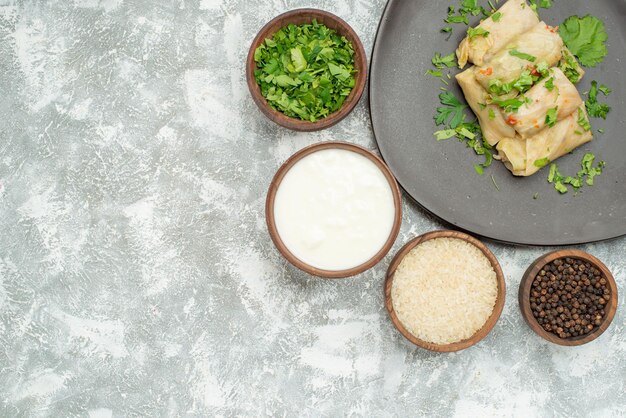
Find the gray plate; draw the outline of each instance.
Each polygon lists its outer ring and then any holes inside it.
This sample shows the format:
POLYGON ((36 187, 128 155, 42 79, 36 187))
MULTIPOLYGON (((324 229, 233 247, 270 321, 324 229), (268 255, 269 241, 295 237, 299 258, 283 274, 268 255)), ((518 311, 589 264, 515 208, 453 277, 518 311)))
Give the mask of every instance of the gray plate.
MULTIPOLYGON (((498 161, 481 177, 474 172, 473 165, 481 161, 463 144, 453 139, 437 143, 432 134, 436 129, 433 118, 442 84, 439 80, 423 74, 431 67, 430 60, 436 52, 448 54, 454 50, 463 37, 464 25, 453 25, 456 31, 448 42, 440 31, 448 3, 424 0, 390 0, 380 23, 372 57, 370 77, 370 107, 375 136, 383 157, 406 192, 426 210, 457 227, 488 238, 511 243, 531 245, 571 245, 614 238, 626 234, 626 131, 624 99, 626 95, 626 0, 555 0, 551 10, 540 9, 541 19, 554 26, 575 14, 581 16, 591 13, 605 22, 609 36, 609 55, 600 66, 590 69, 579 87, 580 91, 587 91, 593 79, 612 87, 613 93, 608 98, 600 97, 613 108, 607 121, 592 119, 595 137, 593 142, 558 160, 559 170, 566 175, 579 171, 580 160, 586 151, 594 152, 597 158, 607 162, 605 173, 597 179, 595 187, 586 187, 576 196, 573 192, 560 196, 546 180, 547 168, 530 178, 516 178, 498 161), (496 189, 491 178, 492 173, 500 190, 496 189), (599 128, 605 129, 604 135, 597 133, 599 128)), ((451 82, 451 91, 462 97, 456 82, 451 82)))

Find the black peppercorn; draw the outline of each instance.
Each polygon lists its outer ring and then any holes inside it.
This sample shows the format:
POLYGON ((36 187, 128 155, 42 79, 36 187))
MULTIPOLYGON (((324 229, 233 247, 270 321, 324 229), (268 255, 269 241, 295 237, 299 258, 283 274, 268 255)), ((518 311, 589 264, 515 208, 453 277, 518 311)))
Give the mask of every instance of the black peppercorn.
POLYGON ((588 334, 601 324, 605 314, 605 308, 612 295, 606 279, 601 272, 589 263, 568 257, 563 259, 557 259, 543 267, 533 281, 530 294, 530 304, 533 316, 544 330, 554 334, 563 339, 581 336, 588 334))

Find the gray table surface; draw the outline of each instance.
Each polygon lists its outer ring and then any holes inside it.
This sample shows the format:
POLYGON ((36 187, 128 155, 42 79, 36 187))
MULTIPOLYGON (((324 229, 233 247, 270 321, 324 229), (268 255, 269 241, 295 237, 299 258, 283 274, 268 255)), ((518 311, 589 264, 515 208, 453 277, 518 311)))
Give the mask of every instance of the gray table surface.
MULTIPOLYGON (((246 91, 243 64, 250 41, 265 22, 281 12, 301 6, 315 6, 340 14, 358 31, 369 54, 385 1, 209 0, 80 0, 30 1, 0 0, 0 416, 297 416, 625 416, 626 342, 623 302, 611 328, 599 340, 577 349, 553 346, 533 334, 520 317, 516 297, 520 276, 532 260, 549 249, 531 249, 488 243, 501 262, 508 285, 506 308, 494 330, 481 344, 457 354, 437 355, 412 347, 392 327, 383 306, 382 281, 391 256, 367 273, 349 280, 329 282, 309 277, 287 264, 269 241, 264 221, 264 195, 275 170, 289 155, 308 144, 333 139, 353 142, 375 149, 365 97, 353 113, 338 126, 320 133, 300 134, 278 128, 260 114, 246 91)), ((580 247, 605 260, 624 294, 626 239, 580 247)), ((394 251, 410 238, 442 226, 405 199, 403 226, 394 251)))

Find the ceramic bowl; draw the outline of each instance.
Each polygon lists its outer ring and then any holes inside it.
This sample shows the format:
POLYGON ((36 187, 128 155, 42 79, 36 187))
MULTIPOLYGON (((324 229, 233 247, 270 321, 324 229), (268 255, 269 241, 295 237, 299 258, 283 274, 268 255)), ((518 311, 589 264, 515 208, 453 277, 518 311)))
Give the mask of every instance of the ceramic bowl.
POLYGON ((521 281, 519 289, 519 304, 523 317, 532 330, 541 337, 553 343, 564 346, 578 346, 592 341, 599 337, 610 325, 615 315, 618 303, 618 290, 614 279, 611 273, 605 265, 598 259, 592 255, 579 250, 561 250, 548 253, 540 257, 532 263, 525 273, 521 281), (553 261, 562 258, 570 258, 582 260, 588 262, 599 270, 607 280, 611 293, 611 298, 607 303, 605 309, 605 315, 601 324, 588 334, 581 336, 564 339, 543 329, 533 315, 530 303, 530 295, 532 284, 536 276, 545 266, 553 261))
POLYGON ((341 142, 323 142, 306 147, 289 158, 280 168, 271 182, 267 196, 265 209, 267 226, 271 238, 280 253, 294 266, 314 276, 331 279, 352 277, 368 270, 380 262, 391 249, 399 232, 402 219, 402 208, 401 193, 396 181, 390 170, 380 158, 367 149, 357 145, 341 142), (391 232, 383 247, 368 261, 351 269, 343 270, 325 270, 316 268, 298 259, 283 242, 277 229, 274 214, 274 203, 277 191, 284 177, 293 166, 303 158, 316 152, 328 149, 340 149, 354 152, 367 158, 379 168, 389 183, 393 195, 395 211, 394 220, 391 232))
POLYGON ((446 230, 427 233, 414 239, 401 248, 392 261, 388 269, 384 287, 385 305, 392 322, 399 332, 409 341, 419 347, 436 352, 456 352, 472 346, 476 344, 488 335, 495 325, 501 314, 505 303, 506 287, 504 276, 499 263, 493 253, 480 241, 467 234, 457 231, 446 230), (496 275, 498 288, 496 302, 491 314, 483 326, 470 337, 464 340, 448 344, 436 344, 417 338, 407 330, 399 319, 393 307, 392 290, 393 281, 396 270, 406 255, 419 244, 437 238, 454 238, 463 240, 477 247, 488 259, 496 275))
POLYGON ((367 59, 362 43, 354 30, 342 19, 328 12, 315 9, 298 9, 280 15, 273 19, 262 28, 252 43, 247 57, 246 70, 247 83, 253 99, 264 115, 274 122, 283 127, 298 131, 318 131, 335 125, 347 116, 355 107, 362 95, 365 87, 367 75, 367 59), (267 38, 271 38, 278 30, 290 24, 299 25, 312 22, 314 19, 343 36, 351 42, 355 53, 354 57, 355 67, 357 71, 355 86, 339 110, 320 120, 312 122, 290 117, 272 108, 263 96, 254 76, 256 65, 254 58, 254 52, 267 38))

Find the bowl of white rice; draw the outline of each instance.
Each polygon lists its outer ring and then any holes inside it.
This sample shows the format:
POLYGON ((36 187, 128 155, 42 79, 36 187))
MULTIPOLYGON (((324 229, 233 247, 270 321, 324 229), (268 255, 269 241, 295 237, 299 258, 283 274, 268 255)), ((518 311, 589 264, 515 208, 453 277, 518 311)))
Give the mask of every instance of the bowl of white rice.
POLYGON ((482 242, 466 234, 455 231, 434 231, 418 237, 406 244, 393 259, 387 273, 385 284, 385 304, 393 324, 404 337, 417 346, 436 352, 453 352, 465 349, 477 343, 487 336, 498 320, 504 307, 506 286, 501 268, 495 256, 482 242))

